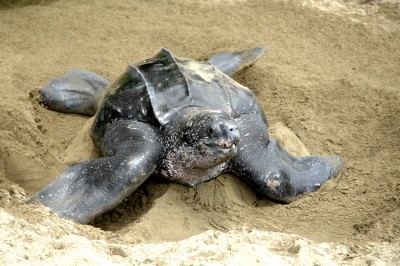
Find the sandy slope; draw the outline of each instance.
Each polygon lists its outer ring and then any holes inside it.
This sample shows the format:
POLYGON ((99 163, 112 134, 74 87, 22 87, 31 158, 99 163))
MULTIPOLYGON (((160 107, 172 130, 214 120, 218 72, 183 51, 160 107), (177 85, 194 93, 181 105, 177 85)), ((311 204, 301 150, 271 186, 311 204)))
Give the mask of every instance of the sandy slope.
POLYGON ((293 264, 396 264, 400 259, 400 165, 400 98, 400 1, 382 1, 380 5, 372 7, 352 1, 299 0, 295 1, 112 1, 36 1, 19 1, 15 6, 0 0, 0 137, 0 263, 12 265, 16 263, 97 265, 139 263, 156 264, 189 264, 249 262, 262 264, 266 261, 293 264), (192 189, 151 179, 117 208, 101 216, 91 225, 80 225, 58 218, 45 208, 23 205, 25 198, 43 187, 69 165, 95 156, 87 133, 91 120, 83 116, 59 114, 46 109, 38 103, 37 91, 44 83, 73 67, 82 67, 96 72, 111 80, 119 75, 127 65, 148 57, 161 47, 167 47, 179 56, 203 60, 216 51, 241 49, 261 45, 267 49, 265 57, 233 78, 254 90, 272 125, 279 122, 275 135, 294 133, 313 154, 341 154, 347 164, 340 178, 329 182, 318 192, 285 206, 265 199, 236 177, 225 175, 192 189))

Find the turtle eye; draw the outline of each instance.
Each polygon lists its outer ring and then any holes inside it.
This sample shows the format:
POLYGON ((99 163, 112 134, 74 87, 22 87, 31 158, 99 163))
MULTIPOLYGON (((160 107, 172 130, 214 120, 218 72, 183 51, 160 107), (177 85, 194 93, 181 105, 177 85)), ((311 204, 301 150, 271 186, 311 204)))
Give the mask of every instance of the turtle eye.
POLYGON ((208 130, 208 133, 211 135, 214 131, 214 130, 211 126, 208 130))

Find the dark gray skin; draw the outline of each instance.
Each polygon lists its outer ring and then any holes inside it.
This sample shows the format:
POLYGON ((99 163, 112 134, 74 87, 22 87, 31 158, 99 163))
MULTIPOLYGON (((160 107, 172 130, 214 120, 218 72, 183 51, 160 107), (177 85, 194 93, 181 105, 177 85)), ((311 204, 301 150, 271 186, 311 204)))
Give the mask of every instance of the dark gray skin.
MULTIPOLYGON (((60 216, 70 218, 79 223, 87 223, 99 215, 113 208, 134 191, 151 175, 160 175, 172 181, 191 187, 214 178, 225 172, 233 173, 247 181, 263 195, 279 201, 289 203, 303 195, 318 190, 325 181, 338 175, 342 167, 342 159, 338 156, 318 156, 296 157, 283 150, 277 142, 269 138, 267 120, 253 93, 247 88, 234 81, 228 76, 259 58, 264 53, 262 48, 238 52, 216 54, 207 63, 174 57, 168 50, 162 49, 153 57, 127 69, 118 79, 108 86, 90 132, 94 145, 104 157, 80 163, 69 168, 49 185, 30 199, 29 203, 42 204, 49 207, 60 216)), ((95 101, 103 92, 95 88, 87 90, 89 83, 96 84, 90 78, 81 91, 76 85, 76 77, 70 78, 67 73, 60 84, 53 80, 41 90, 45 103, 51 108, 59 111, 90 114, 96 109, 95 101), (80 94, 91 99, 81 101, 80 94)), ((79 71, 72 75, 79 77, 79 71)))
POLYGON ((67 113, 73 113, 93 116, 96 112, 98 103, 105 90, 109 83, 106 79, 92 72, 82 69, 72 69, 63 76, 52 80, 40 90, 43 100, 49 109, 67 113))

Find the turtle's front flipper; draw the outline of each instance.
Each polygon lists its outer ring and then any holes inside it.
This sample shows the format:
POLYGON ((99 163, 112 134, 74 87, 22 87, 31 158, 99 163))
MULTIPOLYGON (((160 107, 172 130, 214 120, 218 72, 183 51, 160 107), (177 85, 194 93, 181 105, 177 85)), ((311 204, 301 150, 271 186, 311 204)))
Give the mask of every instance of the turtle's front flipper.
POLYGON ((242 138, 239 147, 238 154, 231 161, 231 167, 232 171, 246 180, 250 183, 259 191, 263 194, 271 198, 288 203, 293 201, 302 195, 318 190, 324 182, 339 175, 343 165, 341 158, 338 156, 317 156, 295 157, 287 152, 275 141, 269 139, 267 126, 259 114, 254 113, 241 116, 237 120, 242 138))
POLYGON ((131 193, 153 173, 157 166, 161 152, 160 138, 158 133, 152 126, 140 122, 128 121, 120 121, 110 125, 104 137, 103 153, 105 157, 81 163, 69 168, 48 186, 31 198, 28 203, 45 205, 62 217, 66 217, 80 223, 87 223, 99 215, 113 208, 131 193))
POLYGON ((213 55, 212 57, 208 59, 208 62, 227 75, 231 76, 235 73, 243 68, 252 64, 264 54, 264 49, 260 47, 256 48, 242 51, 228 52, 224 52, 213 55))
POLYGON ((82 69, 72 69, 62 76, 52 80, 39 90, 45 104, 49 109, 61 112, 81 114, 92 116, 96 113, 97 108, 97 104, 109 82, 102 77, 92 72, 82 69))

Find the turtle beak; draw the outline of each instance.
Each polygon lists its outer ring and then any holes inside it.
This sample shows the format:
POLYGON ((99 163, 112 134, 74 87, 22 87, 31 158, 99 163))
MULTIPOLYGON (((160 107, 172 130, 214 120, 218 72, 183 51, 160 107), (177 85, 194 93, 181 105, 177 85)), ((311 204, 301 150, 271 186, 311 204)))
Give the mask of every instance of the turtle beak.
POLYGON ((226 133, 225 133, 228 139, 229 140, 235 144, 237 145, 239 143, 240 139, 240 132, 237 124, 231 121, 229 121, 229 122, 223 125, 223 129, 224 129, 226 133))
POLYGON ((233 144, 238 144, 240 140, 240 134, 238 126, 234 121, 230 120, 218 120, 213 123, 209 129, 209 134, 212 139, 216 139, 227 143, 222 143, 223 145, 229 143, 229 142, 233 144))
POLYGON ((212 144, 222 149, 231 150, 236 152, 237 146, 240 141, 240 133, 237 125, 234 121, 228 120, 221 121, 217 121, 210 126, 209 132, 210 138, 214 143, 212 144))
POLYGON ((223 133, 224 138, 226 135, 226 141, 223 143, 224 147, 229 148, 233 146, 236 148, 234 149, 236 149, 240 141, 240 132, 237 124, 232 121, 226 121, 222 126, 224 132, 223 133))

